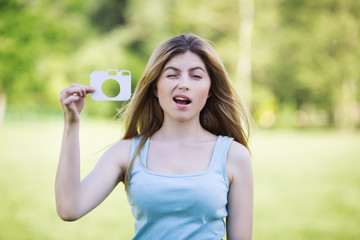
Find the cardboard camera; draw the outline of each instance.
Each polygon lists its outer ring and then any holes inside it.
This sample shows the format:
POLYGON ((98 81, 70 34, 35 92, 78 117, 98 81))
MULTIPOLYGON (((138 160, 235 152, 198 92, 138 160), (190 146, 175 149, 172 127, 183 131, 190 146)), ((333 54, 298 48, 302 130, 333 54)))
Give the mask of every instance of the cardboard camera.
POLYGON ((131 75, 130 71, 126 70, 119 71, 115 69, 109 69, 105 71, 95 71, 90 74, 90 85, 96 89, 91 95, 92 99, 99 101, 123 101, 128 100, 131 96, 131 75), (108 80, 116 80, 120 87, 119 94, 114 97, 109 97, 104 94, 102 88, 103 83, 108 80))

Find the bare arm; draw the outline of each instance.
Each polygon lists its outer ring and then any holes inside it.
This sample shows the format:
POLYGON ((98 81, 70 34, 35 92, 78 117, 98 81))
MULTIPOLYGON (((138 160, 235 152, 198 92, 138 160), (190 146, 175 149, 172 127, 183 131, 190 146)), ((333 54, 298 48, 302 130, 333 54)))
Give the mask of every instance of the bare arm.
POLYGON ((78 219, 90 211, 101 203, 122 179, 130 153, 131 141, 127 140, 116 143, 105 152, 89 175, 81 181, 80 176, 80 158, 79 135, 79 125, 80 113, 83 107, 86 94, 94 91, 89 87, 78 84, 73 84, 61 91, 60 100, 63 108, 64 118, 64 128, 62 144, 55 183, 55 188, 56 202, 58 214, 63 220, 69 221, 73 221, 78 219))
POLYGON ((253 176, 250 156, 248 150, 243 146, 237 142, 233 142, 228 155, 227 167, 230 189, 229 188, 228 205, 227 230, 227 240, 252 240, 253 208, 253 176))

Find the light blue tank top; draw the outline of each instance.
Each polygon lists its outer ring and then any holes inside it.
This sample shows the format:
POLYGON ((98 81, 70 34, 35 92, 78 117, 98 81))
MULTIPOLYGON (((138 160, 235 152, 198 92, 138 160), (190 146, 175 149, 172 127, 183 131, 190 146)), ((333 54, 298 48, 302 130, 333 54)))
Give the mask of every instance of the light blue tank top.
MULTIPOLYGON (((227 215, 227 201, 229 187, 226 174, 226 159, 229 147, 233 139, 228 137, 218 136, 213 152, 211 161, 207 170, 198 174, 186 175, 170 175, 157 173, 153 172, 146 168, 146 161, 150 138, 146 142, 133 167, 129 183, 128 199, 132 213, 135 218, 135 237, 132 239, 151 240, 161 239, 182 240, 202 239, 211 240, 217 240, 222 239, 225 233, 225 224, 223 220, 227 215)), ((134 138, 132 147, 131 156, 132 157, 141 139, 139 138, 134 138)))

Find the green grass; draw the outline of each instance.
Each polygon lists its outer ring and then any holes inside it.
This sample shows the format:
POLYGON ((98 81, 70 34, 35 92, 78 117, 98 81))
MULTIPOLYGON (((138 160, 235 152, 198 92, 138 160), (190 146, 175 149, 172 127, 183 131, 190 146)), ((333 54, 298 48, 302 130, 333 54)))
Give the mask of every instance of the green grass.
MULTIPOLYGON (((359 221, 360 223, 360 134, 329 131, 280 131, 255 131, 252 137, 252 143, 255 193, 254 208, 254 239, 278 240, 315 239, 360 239, 359 221)), ((133 221, 122 183, 114 191, 99 207, 79 221, 70 223, 64 222, 57 217, 54 198, 54 181, 60 147, 62 128, 62 122, 25 123, 10 123, 0 126, 0 239, 130 239, 133 234, 133 221)), ((83 122, 81 129, 82 173, 83 177, 93 167, 102 152, 98 152, 118 139, 121 134, 121 128, 118 122, 93 122, 88 120, 83 122)))
POLYGON ((253 145, 255 188, 254 239, 328 239, 360 239, 359 223, 360 219, 360 133, 322 132, 292 132, 270 131, 268 132, 254 133, 253 145))

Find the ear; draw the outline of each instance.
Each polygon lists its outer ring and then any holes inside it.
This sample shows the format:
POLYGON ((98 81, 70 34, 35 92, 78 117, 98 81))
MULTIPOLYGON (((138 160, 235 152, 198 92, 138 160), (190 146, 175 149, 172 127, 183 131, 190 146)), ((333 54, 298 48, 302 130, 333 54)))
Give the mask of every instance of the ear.
POLYGON ((209 98, 213 95, 212 94, 211 90, 209 90, 207 98, 209 98))
POLYGON ((152 88, 152 90, 155 96, 158 97, 158 92, 156 84, 154 84, 152 88))

